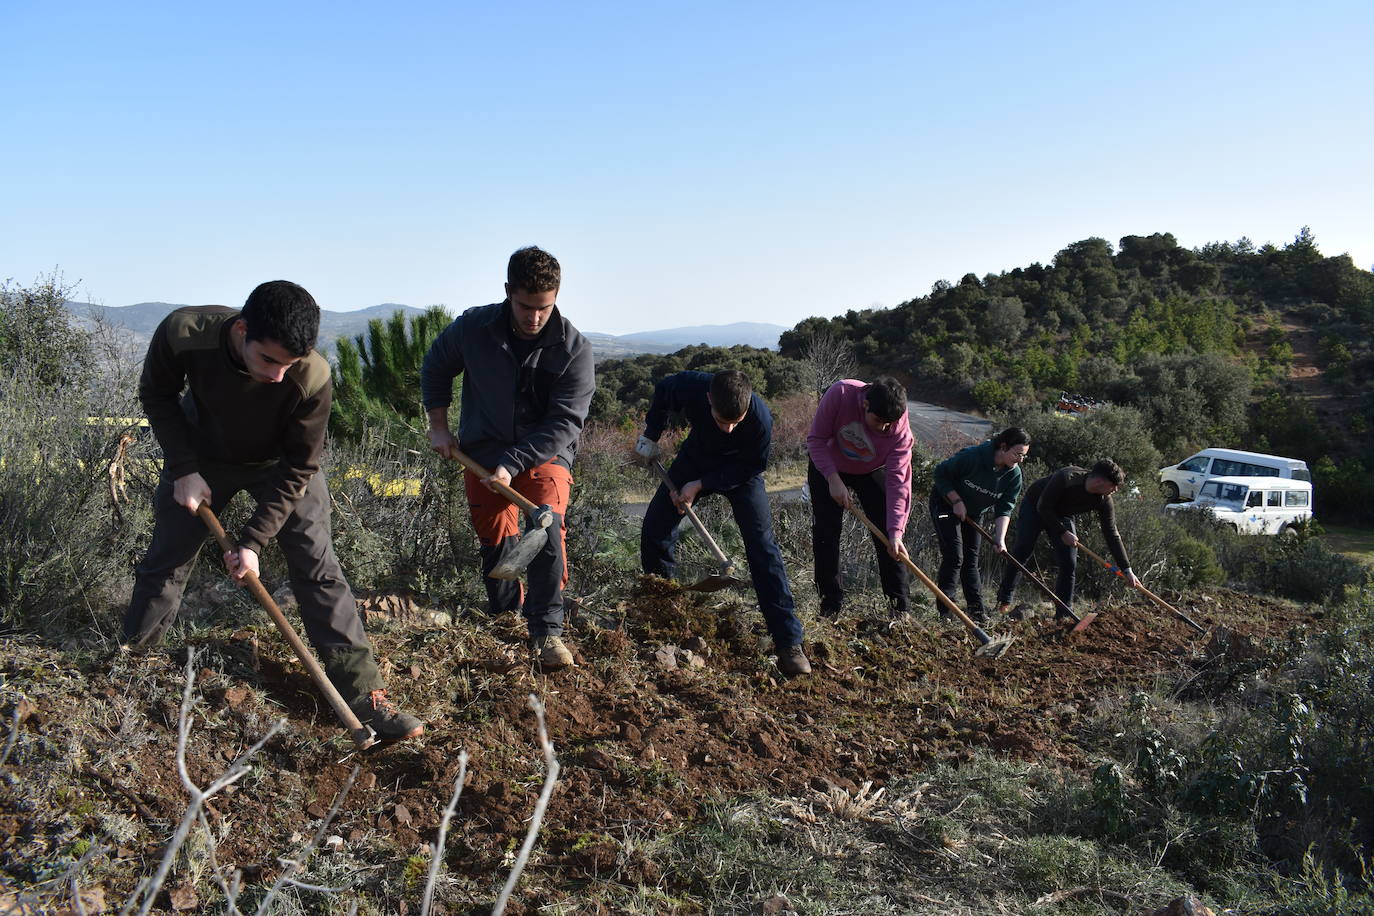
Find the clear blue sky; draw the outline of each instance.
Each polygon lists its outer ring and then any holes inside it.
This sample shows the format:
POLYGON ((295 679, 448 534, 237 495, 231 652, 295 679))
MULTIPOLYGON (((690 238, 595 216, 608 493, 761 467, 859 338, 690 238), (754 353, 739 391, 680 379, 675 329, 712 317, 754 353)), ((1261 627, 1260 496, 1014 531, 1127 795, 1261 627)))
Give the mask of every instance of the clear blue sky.
POLYGON ((500 299, 506 256, 521 244, 540 243, 563 261, 562 310, 583 330, 617 332, 752 319, 790 325, 807 316, 898 303, 928 292, 933 282, 1042 262, 1076 239, 1169 231, 1188 247, 1242 236, 1283 245, 1308 224, 1323 251, 1374 264, 1373 3, 1363 2, 1073 3, 425 3, 107 3, 2 0, 0 102, 9 130, 0 150, 0 275, 25 283, 58 266, 84 297, 112 306, 150 300, 238 304, 259 280, 287 277, 306 285, 325 308, 349 310, 385 302, 462 308, 500 299))

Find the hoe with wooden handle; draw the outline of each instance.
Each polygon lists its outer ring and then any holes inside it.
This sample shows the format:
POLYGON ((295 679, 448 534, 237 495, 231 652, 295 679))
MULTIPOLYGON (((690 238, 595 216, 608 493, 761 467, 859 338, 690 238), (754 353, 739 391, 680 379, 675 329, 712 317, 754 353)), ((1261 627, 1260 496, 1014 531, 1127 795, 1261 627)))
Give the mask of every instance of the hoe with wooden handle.
MULTIPOLYGON (((1042 580, 1030 572, 1026 566, 1017 560, 1008 551, 1005 555, 1007 560, 1017 567, 1027 578, 1049 596, 1062 614, 1068 615, 1075 623, 1070 632, 1077 633, 1088 627, 1096 618, 1097 614, 1091 612, 1080 617, 1042 580)), ((995 543, 992 535, 971 518, 965 518, 964 522, 969 525, 990 543, 995 543)))
MULTIPOLYGON (((363 725, 328 678, 319 662, 304 643, 256 575, 249 569, 241 580, 272 619, 350 734, 359 751, 378 743, 375 734, 370 727, 363 725)), ((209 505, 203 501, 197 509, 197 514, 211 531, 224 552, 237 550, 209 505)))
MULTIPOLYGON (((904 563, 936 597, 945 608, 952 613, 979 642, 980 646, 975 650, 975 654, 992 658, 999 658, 1005 654, 1014 640, 1013 636, 1002 637, 994 639, 980 627, 961 609, 907 556, 902 557, 904 563)), ((873 535, 885 546, 890 546, 890 541, 881 529, 874 525, 860 509, 851 502, 848 507, 850 512, 864 524, 873 535)))
MULTIPOLYGON (((683 510, 705 543, 718 564, 717 572, 685 588, 692 591, 711 592, 730 587, 748 585, 745 581, 735 577, 736 565, 724 552, 710 534, 690 504, 684 505, 683 510)), ((671 495, 676 496, 677 490, 663 465, 656 459, 651 465, 671 495)))
MULTIPOLYGON (((489 574, 492 579, 518 580, 533 560, 547 544, 549 527, 553 524, 553 509, 547 505, 538 506, 511 487, 496 480, 490 481, 500 493, 523 511, 527 521, 526 527, 517 544, 489 574)), ((491 473, 454 446, 452 453, 457 461, 467 470, 484 479, 491 478, 491 473)))
MULTIPOLYGON (((1197 623, 1185 614, 1172 606, 1142 584, 1138 584, 1137 588, 1165 609, 1169 611, 1198 633, 1207 633, 1206 629, 1197 623)), ((1121 570, 1101 556, 1088 549, 1080 543, 1080 548, 1090 557, 1118 576, 1124 578, 1124 574, 1121 570)))

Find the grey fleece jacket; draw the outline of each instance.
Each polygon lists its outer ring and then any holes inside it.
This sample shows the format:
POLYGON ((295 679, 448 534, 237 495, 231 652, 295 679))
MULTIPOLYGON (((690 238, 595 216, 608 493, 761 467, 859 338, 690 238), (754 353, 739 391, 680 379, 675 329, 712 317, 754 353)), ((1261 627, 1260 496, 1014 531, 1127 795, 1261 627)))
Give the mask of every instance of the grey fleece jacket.
POLYGON ((522 364, 510 346, 508 303, 504 302, 467 309, 436 338, 423 361, 420 380, 424 410, 451 405, 453 380, 464 374, 457 436, 461 449, 490 471, 500 464, 515 475, 558 458, 570 467, 595 388, 592 346, 556 308, 522 364))

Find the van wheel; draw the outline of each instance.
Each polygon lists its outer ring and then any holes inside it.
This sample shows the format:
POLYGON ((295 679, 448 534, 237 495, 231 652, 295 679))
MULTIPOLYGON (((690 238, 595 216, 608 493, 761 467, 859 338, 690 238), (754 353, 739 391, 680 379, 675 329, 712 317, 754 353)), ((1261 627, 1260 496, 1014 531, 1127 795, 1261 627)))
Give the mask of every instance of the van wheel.
POLYGON ((1289 540, 1296 538, 1297 534, 1296 530, 1290 525, 1286 524, 1281 527, 1277 533, 1277 537, 1282 539, 1289 540))
POLYGON ((1170 480, 1163 483, 1162 488, 1167 501, 1172 502, 1176 502, 1180 500, 1180 493, 1176 484, 1170 480))

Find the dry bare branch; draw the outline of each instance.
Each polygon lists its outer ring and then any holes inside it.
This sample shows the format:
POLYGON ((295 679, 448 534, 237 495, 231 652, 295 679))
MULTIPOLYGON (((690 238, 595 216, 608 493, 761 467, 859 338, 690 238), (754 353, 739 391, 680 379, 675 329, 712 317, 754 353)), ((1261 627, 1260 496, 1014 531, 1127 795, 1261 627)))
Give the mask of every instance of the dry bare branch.
POLYGON ((525 867, 542 824, 543 818, 561 769, 547 731, 544 706, 534 694, 530 694, 529 703, 537 718, 539 740, 547 768, 545 781, 536 805, 526 836, 506 884, 491 912, 491 916, 502 916, 516 884, 525 867))
POLYGON ((459 771, 455 781, 453 793, 441 819, 435 842, 432 846, 430 867, 419 916, 429 916, 432 905, 438 873, 444 850, 449 823, 456 810, 466 778, 468 758, 467 751, 462 750, 459 757, 459 771))
POLYGON ((247 763, 285 724, 285 719, 278 720, 261 739, 239 756, 219 778, 215 779, 204 791, 194 784, 187 769, 186 757, 190 733, 192 700, 195 681, 197 651, 189 650, 186 664, 186 679, 178 721, 178 741, 176 753, 176 764, 181 779, 192 800, 170 840, 157 870, 151 879, 130 898, 131 903, 142 893, 144 901, 138 914, 145 916, 150 912, 157 894, 171 869, 178 851, 184 843, 192 826, 197 820, 207 800, 248 773, 250 769, 247 763))
MULTIPOLYGON (((271 889, 261 902, 255 916, 262 916, 269 912, 269 907, 284 887, 293 882, 294 875, 304 870, 305 864, 326 835, 329 827, 341 808, 344 800, 351 789, 360 771, 360 767, 355 764, 344 784, 336 795, 330 808, 315 833, 301 850, 294 860, 281 860, 285 866, 271 889)), ((303 885, 309 889, 333 893, 334 889, 303 885)))
MULTIPOLYGON (((207 852, 210 863, 210 871, 224 896, 227 916, 241 916, 241 911, 236 907, 241 875, 240 870, 234 868, 230 881, 226 883, 216 856, 214 843, 208 843, 207 852)), ((198 813, 198 819, 204 832, 208 836, 212 836, 210 825, 203 809, 198 813)))

